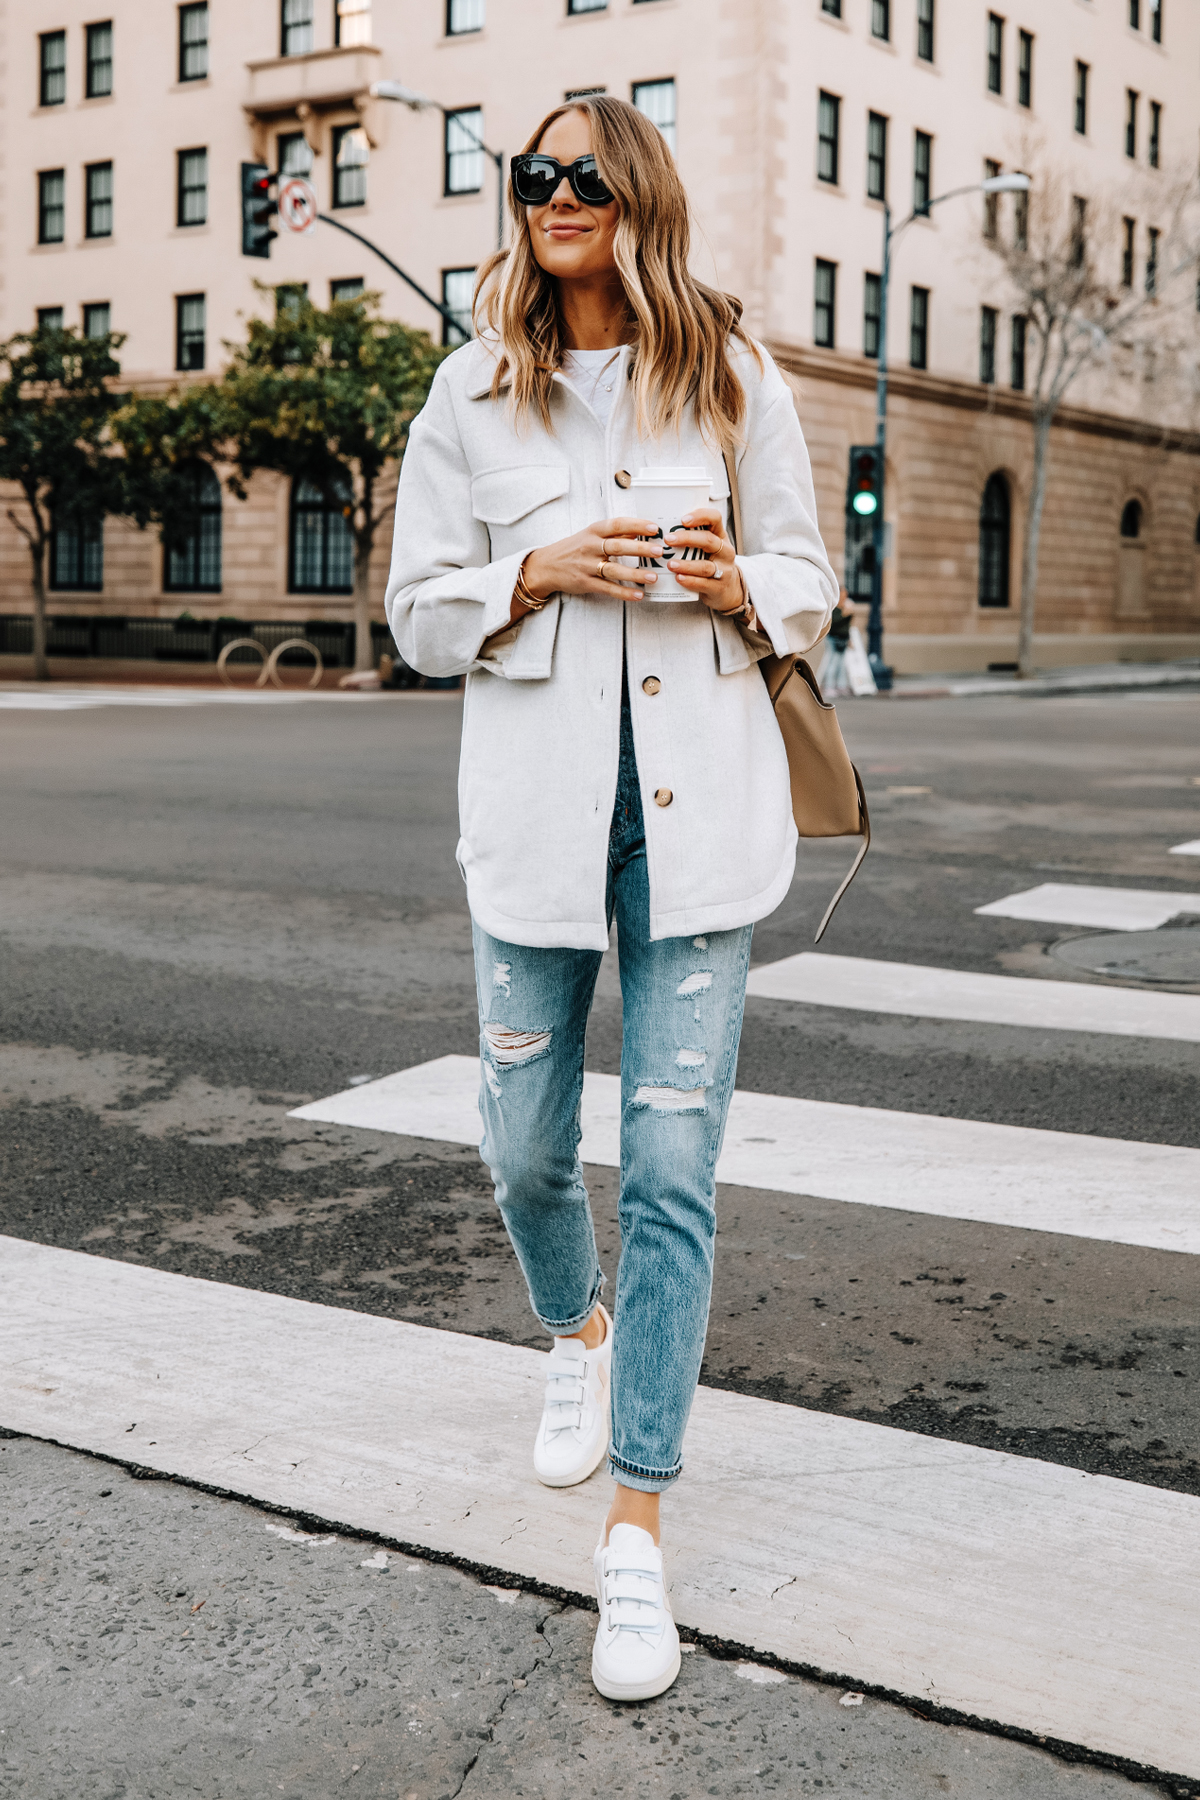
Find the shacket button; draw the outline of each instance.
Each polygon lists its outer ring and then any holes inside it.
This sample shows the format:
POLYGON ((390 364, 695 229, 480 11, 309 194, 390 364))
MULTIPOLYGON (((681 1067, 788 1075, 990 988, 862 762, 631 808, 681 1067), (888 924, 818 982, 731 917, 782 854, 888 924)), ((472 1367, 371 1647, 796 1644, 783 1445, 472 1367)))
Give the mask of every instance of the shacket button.
POLYGON ((614 478, 617 485, 624 490, 630 489, 632 478, 629 472, 623 469, 619 469, 615 474, 614 478))
POLYGON ((667 807, 672 803, 673 797, 672 790, 665 788, 661 788, 655 791, 654 798, 656 804, 660 807, 667 807))
POLYGON ((643 681, 641 685, 643 690, 647 695, 652 696, 657 695, 661 688, 661 682, 657 677, 651 676, 647 676, 643 681))

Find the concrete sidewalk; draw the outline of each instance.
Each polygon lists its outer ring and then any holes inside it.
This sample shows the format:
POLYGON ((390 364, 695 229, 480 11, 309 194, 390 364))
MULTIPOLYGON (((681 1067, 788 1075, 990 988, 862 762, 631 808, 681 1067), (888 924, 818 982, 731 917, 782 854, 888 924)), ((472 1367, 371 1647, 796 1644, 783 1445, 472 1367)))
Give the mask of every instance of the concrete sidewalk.
POLYGON ((1008 695, 1027 697, 1200 686, 1200 659, 1151 664, 1115 663, 1066 667, 1042 673, 1024 681, 1009 673, 897 676, 890 694, 898 698, 988 697, 1008 695))

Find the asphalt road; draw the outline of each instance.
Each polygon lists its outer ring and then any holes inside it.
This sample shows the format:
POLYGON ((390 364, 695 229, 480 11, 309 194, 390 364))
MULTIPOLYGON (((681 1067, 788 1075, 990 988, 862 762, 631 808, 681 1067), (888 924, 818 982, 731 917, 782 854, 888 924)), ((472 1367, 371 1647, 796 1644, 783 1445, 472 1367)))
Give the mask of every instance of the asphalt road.
MULTIPOLYGON (((420 694, 361 703, 0 714, 0 1157, 0 1233, 519 1343, 541 1343, 474 1151, 286 1119, 287 1108, 416 1062, 477 1049, 469 924, 454 855, 458 697, 420 694)), ((721 1190, 717 1275, 704 1382, 1200 1494, 1200 1275, 1194 1257, 730 1186, 721 1190)), ((1049 879, 1194 891, 1197 872, 1165 849, 1199 833, 1200 696, 1156 693, 1053 700, 885 701, 843 706, 843 725, 871 796, 875 847, 821 949, 955 969, 1086 980, 1046 954, 1068 929, 974 916, 974 907, 1049 879)), ((738 1085, 763 1092, 1179 1145, 1200 1145, 1195 1045, 875 1015, 753 999, 747 1004, 738 1085)), ((847 856, 844 845, 807 846, 789 899, 755 934, 756 963, 804 950, 847 856)), ((7 1444, 32 1497, 50 1479, 88 1511, 98 1467, 68 1453, 7 1444)), ((617 1072, 621 1013, 615 967, 605 966, 590 1029, 588 1067, 617 1072)), ((615 1172, 589 1169, 604 1263, 616 1270, 615 1172)), ((704 1706, 768 1703, 704 1657, 704 1706)), ((552 1707, 534 1733, 546 1771, 565 1755, 552 1707)), ((176 1549, 185 1550, 187 1511, 222 1505, 171 1488, 176 1549)), ((445 1617, 470 1604, 468 1577, 438 1572, 445 1617)), ((1057 1785, 965 1787, 955 1774, 951 1792, 1050 1795, 1057 1785)), ((157 1794, 142 1765, 118 1792, 157 1794)), ((107 1769, 115 1742, 93 1734, 90 1753, 107 1769)), ((479 1793, 505 1793, 502 1758, 479 1793)), ((414 1786, 421 1800, 443 1791, 432 1774, 414 1786)), ((931 1782, 870 1792, 927 1794, 931 1782)))

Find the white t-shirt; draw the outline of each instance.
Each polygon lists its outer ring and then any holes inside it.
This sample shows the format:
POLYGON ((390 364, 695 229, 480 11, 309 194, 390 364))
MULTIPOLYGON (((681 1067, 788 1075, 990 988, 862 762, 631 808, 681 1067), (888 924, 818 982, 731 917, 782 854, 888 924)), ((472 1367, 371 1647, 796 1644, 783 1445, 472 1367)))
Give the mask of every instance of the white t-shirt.
POLYGON ((614 403, 616 383, 623 370, 625 345, 614 349, 586 350, 564 350, 563 355, 563 374, 574 389, 597 416, 602 425, 606 426, 614 403))

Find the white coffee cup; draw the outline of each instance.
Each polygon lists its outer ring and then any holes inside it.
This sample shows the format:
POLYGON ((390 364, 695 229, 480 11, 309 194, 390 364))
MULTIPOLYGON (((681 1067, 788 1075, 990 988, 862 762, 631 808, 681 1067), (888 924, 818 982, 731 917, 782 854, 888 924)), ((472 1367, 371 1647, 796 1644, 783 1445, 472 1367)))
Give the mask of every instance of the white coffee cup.
MULTIPOLYGON (((710 497, 710 478, 706 469, 693 467, 640 468, 634 476, 628 491, 631 515, 653 520, 662 536, 683 528, 681 522, 685 515, 707 504, 710 497)), ((653 567, 657 572, 657 581, 642 590, 645 599, 696 602, 697 595, 679 586, 672 566, 703 558, 705 553, 685 546, 660 546, 655 554, 640 558, 636 566, 630 558, 619 559, 628 566, 653 567)))

